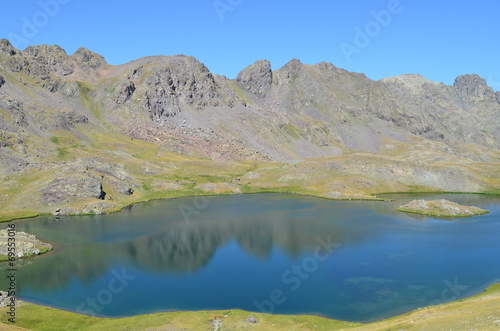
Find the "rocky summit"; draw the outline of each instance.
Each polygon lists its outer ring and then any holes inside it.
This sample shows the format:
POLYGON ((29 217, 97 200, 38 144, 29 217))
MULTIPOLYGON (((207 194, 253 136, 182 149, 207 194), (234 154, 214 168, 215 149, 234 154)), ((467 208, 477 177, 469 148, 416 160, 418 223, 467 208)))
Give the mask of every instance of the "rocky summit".
POLYGON ((120 209, 129 204, 154 198, 212 193, 231 194, 266 191, 301 193, 340 199, 371 198, 375 193, 421 191, 500 192, 500 93, 489 87, 484 79, 474 74, 458 76, 453 86, 433 82, 419 75, 405 75, 374 81, 362 74, 345 71, 329 63, 309 65, 293 59, 281 68, 273 70, 269 61, 260 60, 243 69, 234 80, 213 73, 195 58, 183 55, 146 57, 118 66, 108 64, 104 57, 82 47, 69 56, 60 46, 40 45, 18 50, 3 38, 0 42, 0 205, 3 219, 45 213, 100 213, 120 209))

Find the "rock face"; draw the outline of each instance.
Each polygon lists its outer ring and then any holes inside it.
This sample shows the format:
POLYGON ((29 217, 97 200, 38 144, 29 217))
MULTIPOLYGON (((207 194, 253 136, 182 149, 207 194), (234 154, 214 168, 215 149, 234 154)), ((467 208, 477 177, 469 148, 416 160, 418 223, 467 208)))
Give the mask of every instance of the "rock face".
POLYGON ((440 200, 429 201, 423 200, 414 200, 407 204, 399 207, 396 210, 409 213, 413 213, 432 216, 443 217, 466 217, 484 214, 490 211, 476 207, 472 206, 465 206, 446 200, 442 199, 440 200))
POLYGON ((95 69, 100 67, 106 64, 104 57, 83 47, 80 47, 71 57, 84 68, 90 68, 95 69))
POLYGON ((3 76, 1 74, 0 76, 0 88, 5 84, 5 80, 3 76))
POLYGON ((494 92, 492 88, 488 86, 486 80, 475 74, 471 74, 469 75, 463 75, 457 77, 454 83, 454 87, 459 93, 461 95, 469 99, 477 100, 480 99, 491 99, 496 97, 494 92))
POLYGON ((42 191, 45 202, 51 205, 60 203, 72 198, 91 198, 103 200, 106 194, 103 190, 100 179, 89 173, 83 172, 85 173, 78 173, 55 179, 45 188, 42 191))
POLYGON ((0 53, 3 53, 7 55, 12 56, 16 55, 18 52, 7 39, 0 39, 0 53))
MULTIPOLYGON (((41 242, 35 235, 24 233, 26 232, 15 232, 15 238, 16 258, 22 258, 29 257, 41 254, 46 252, 52 250, 52 246, 50 244, 41 242)), ((8 255, 9 251, 8 241, 9 235, 7 230, 0 230, 0 257, 8 255)))
POLYGON ((271 65, 269 61, 265 60, 260 60, 249 66, 243 70, 239 73, 236 80, 247 90, 256 95, 262 97, 266 94, 267 90, 271 87, 272 81, 272 74, 271 65))
POLYGON ((125 81, 120 83, 119 83, 115 90, 114 99, 117 104, 123 104, 131 98, 134 93, 136 89, 134 82, 130 81, 125 81))
POLYGON ((221 105, 221 98, 220 89, 214 77, 205 66, 192 57, 180 56, 172 60, 178 64, 175 66, 161 67, 155 70, 145 81, 145 91, 142 104, 145 109, 150 112, 151 119, 158 121, 163 118, 172 117, 179 113, 186 108, 202 109, 211 106, 215 107, 221 105))

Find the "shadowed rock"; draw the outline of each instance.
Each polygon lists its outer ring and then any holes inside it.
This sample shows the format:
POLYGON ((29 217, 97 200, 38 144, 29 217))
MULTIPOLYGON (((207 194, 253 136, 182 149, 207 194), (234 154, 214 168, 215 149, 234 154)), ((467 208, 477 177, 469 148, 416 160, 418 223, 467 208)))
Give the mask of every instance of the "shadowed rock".
POLYGON ((130 81, 125 81, 118 84, 115 90, 114 99, 117 104, 123 104, 131 98, 136 89, 134 82, 130 81))
POLYGON ((13 57, 15 55, 20 51, 15 48, 12 45, 7 39, 0 39, 0 53, 3 53, 13 57))

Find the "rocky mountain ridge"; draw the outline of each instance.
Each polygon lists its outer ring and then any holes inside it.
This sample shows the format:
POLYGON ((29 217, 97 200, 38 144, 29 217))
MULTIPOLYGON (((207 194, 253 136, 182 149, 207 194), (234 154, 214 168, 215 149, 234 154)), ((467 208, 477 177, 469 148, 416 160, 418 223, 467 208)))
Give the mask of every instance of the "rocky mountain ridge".
POLYGON ((201 193, 203 187, 231 187, 231 192, 245 192, 259 190, 286 190, 332 197, 358 197, 386 190, 412 190, 495 191, 499 189, 500 131, 500 93, 489 87, 484 79, 474 74, 458 76, 453 86, 430 81, 419 75, 405 75, 374 81, 362 74, 349 72, 328 63, 307 65, 294 58, 281 68, 272 70, 270 61, 260 60, 244 68, 234 80, 211 73, 207 67, 193 57, 183 55, 146 57, 118 66, 109 65, 103 57, 82 47, 70 56, 59 46, 31 46, 20 52, 4 39, 0 43, 0 175, 4 187, 0 192, 0 207, 17 210, 31 206, 21 198, 28 196, 32 206, 49 211, 99 212, 103 209, 114 209, 149 196, 201 193))

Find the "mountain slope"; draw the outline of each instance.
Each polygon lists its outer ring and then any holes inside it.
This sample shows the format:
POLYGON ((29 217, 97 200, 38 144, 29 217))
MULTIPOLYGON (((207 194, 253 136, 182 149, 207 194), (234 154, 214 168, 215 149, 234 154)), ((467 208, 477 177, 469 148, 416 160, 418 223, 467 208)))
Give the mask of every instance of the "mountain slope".
POLYGON ((500 150, 500 92, 495 92, 477 75, 458 76, 453 86, 433 82, 417 75, 406 75, 373 81, 361 74, 349 72, 327 63, 307 65, 295 59, 273 72, 269 62, 262 59, 242 70, 235 80, 213 74, 195 58, 183 55, 146 57, 118 66, 109 65, 102 56, 83 48, 70 55, 58 46, 31 46, 23 51, 15 49, 6 39, 0 41, 0 182, 0 205, 4 219, 41 213, 97 213, 119 209, 128 204, 149 199, 193 194, 277 191, 311 194, 334 198, 359 198, 383 191, 433 190, 475 192, 498 192, 500 187, 500 150))

